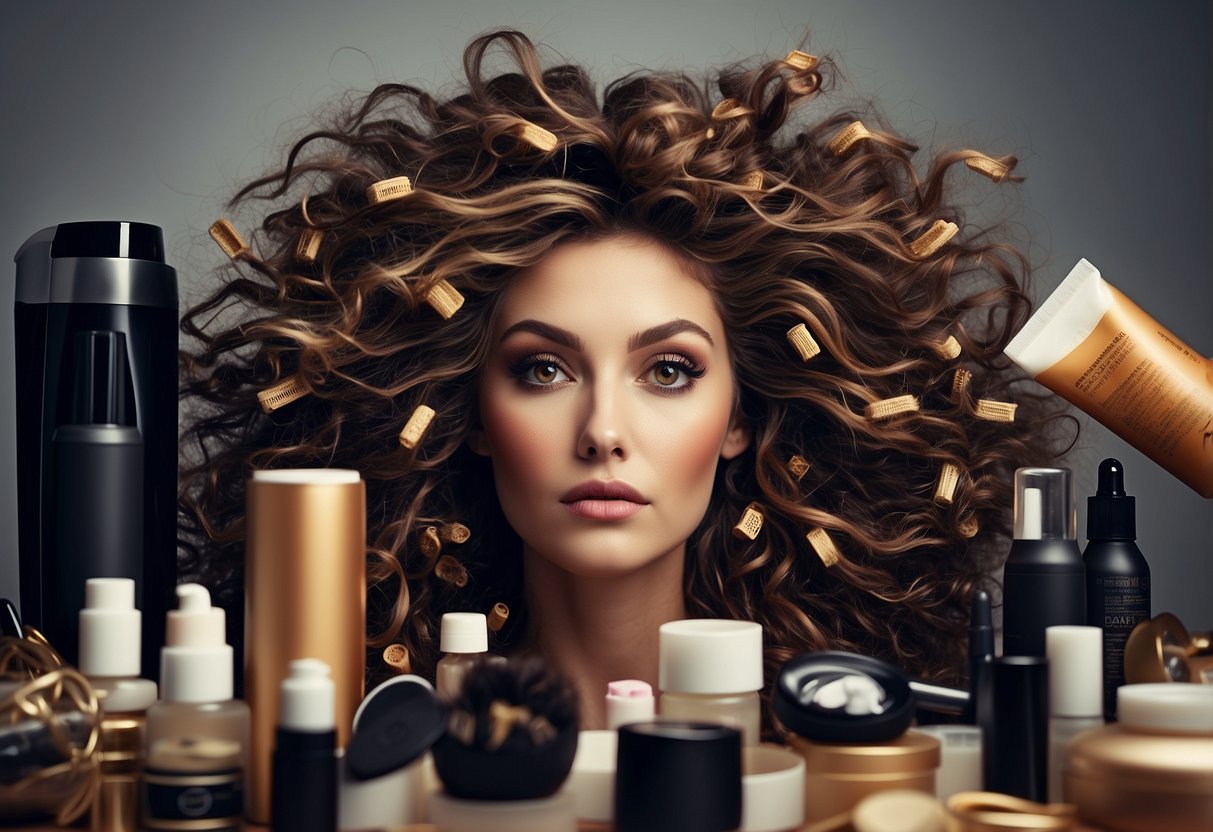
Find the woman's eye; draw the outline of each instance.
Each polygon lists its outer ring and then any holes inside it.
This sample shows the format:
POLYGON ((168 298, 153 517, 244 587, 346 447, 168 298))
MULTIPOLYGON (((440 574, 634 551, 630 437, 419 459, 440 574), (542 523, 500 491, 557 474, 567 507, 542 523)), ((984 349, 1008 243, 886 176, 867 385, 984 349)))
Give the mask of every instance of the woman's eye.
POLYGON ((560 363, 552 358, 540 355, 538 356, 528 356, 510 367, 510 371, 522 384, 534 387, 541 387, 552 386, 571 379, 560 363))
POLYGON ((653 363, 645 375, 645 379, 659 389, 668 391, 688 389, 699 378, 703 376, 704 370, 683 358, 659 359, 653 363))
POLYGON ((659 386, 668 387, 680 386, 679 381, 683 379, 682 369, 673 363, 664 362, 655 366, 653 370, 653 379, 659 386))
POLYGON ((547 385, 556 382, 562 374, 559 367, 553 363, 549 362, 540 362, 533 365, 530 370, 530 380, 536 383, 547 385))

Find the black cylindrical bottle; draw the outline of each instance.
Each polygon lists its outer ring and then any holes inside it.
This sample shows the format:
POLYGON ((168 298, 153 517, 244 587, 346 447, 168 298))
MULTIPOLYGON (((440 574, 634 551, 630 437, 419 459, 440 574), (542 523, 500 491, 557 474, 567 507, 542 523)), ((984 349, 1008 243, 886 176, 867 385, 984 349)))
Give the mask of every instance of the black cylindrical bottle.
POLYGON ((995 662, 993 676, 993 695, 994 717, 987 737, 983 737, 989 744, 983 748, 985 789, 1043 803, 1047 801, 1047 781, 1049 709, 1049 670, 1047 658, 1035 656, 1003 656, 995 662))
POLYGON ((321 660, 308 658, 290 662, 290 675, 282 681, 279 719, 272 759, 271 823, 274 832, 331 832, 337 828, 337 772, 334 686, 328 665, 321 660))
POLYGON ((1086 623, 1085 596, 1085 569, 1076 538, 1076 524, 1071 471, 1059 468, 1019 468, 1015 474, 1015 520, 1014 539, 1005 565, 1003 584, 1004 628, 1003 654, 1007 656, 1045 656, 1045 628, 1055 625, 1082 625, 1086 623))
POLYGON ((1115 719, 1117 688, 1124 683, 1124 649, 1130 633, 1138 623, 1151 617, 1150 568, 1136 543, 1135 498, 1126 494, 1123 465, 1117 459, 1107 458, 1099 466, 1097 495, 1088 497, 1088 544, 1083 556, 1087 578, 1087 624, 1103 629, 1104 718, 1110 721, 1115 719))

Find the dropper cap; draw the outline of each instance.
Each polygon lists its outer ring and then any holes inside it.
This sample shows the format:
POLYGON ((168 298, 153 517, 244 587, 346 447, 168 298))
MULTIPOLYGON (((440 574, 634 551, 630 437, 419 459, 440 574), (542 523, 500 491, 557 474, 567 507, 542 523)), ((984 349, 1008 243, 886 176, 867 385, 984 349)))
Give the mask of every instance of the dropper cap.
POLYGON ((88 677, 136 677, 140 676, 141 640, 141 612, 135 608, 135 581, 129 578, 92 578, 85 581, 85 604, 79 615, 79 671, 88 677))
POLYGON ((1126 494, 1124 479, 1124 467, 1118 459, 1108 458, 1102 461, 1098 470, 1098 485, 1096 494, 1088 497, 1087 540, 1136 540, 1135 509, 1135 497, 1126 494))
POLYGON ((225 615, 223 609, 211 606, 209 592, 201 584, 187 583, 176 587, 179 608, 167 613, 166 645, 161 652, 161 698, 166 701, 189 703, 227 702, 233 698, 233 648, 225 643, 225 615))

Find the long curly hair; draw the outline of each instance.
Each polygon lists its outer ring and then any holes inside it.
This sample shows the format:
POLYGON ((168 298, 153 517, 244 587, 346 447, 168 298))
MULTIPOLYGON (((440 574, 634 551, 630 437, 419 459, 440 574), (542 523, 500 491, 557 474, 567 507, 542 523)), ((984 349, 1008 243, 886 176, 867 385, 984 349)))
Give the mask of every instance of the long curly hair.
MULTIPOLYGON (((496 503, 489 461, 470 452, 464 440, 478 424, 477 381, 499 299, 516 271, 536 264, 563 241, 628 233, 656 240, 693 266, 714 294, 729 337, 741 411, 754 435, 748 451, 721 466, 708 512, 686 547, 685 598, 690 615, 755 620, 765 627, 767 680, 790 657, 809 648, 849 649, 883 657, 922 677, 960 681, 969 598, 992 582, 1008 533, 1014 468, 1053 461, 1060 451, 1057 407, 1025 386, 1001 351, 1030 312, 1025 258, 965 221, 949 196, 965 164, 995 180, 1007 180, 1016 160, 965 150, 938 153, 920 175, 913 144, 889 131, 870 113, 843 112, 807 121, 796 113, 820 95, 831 64, 804 55, 722 70, 712 86, 679 74, 633 74, 608 84, 600 101, 586 71, 570 64, 544 68, 537 48, 518 31, 497 31, 474 40, 465 51, 466 90, 445 100, 404 84, 385 84, 291 148, 282 169, 246 185, 230 204, 262 218, 212 294, 183 315, 182 329, 195 345, 181 353, 187 414, 180 510, 183 573, 209 584, 240 632, 245 480, 254 468, 327 466, 357 469, 367 482, 369 639, 373 654, 392 642, 406 647, 414 672, 433 673, 438 615, 447 610, 485 610, 502 601, 514 612, 495 638, 506 651, 525 637, 520 545, 496 503), (306 395, 268 414, 259 407, 257 393, 292 377, 306 395), (397 441, 402 426, 422 403, 436 414, 415 449, 397 441), (376 199, 371 185, 405 175, 413 186, 396 199, 376 199), (749 506, 764 517, 755 540, 733 529, 749 506), (452 288, 464 299, 454 315, 433 299, 452 288), (512 70, 486 79, 488 64, 505 55, 512 70), (881 402, 905 396, 904 405, 883 416, 881 402), (988 401, 1018 403, 1013 418, 988 401)), ((367 674, 391 672, 374 654, 367 674)))

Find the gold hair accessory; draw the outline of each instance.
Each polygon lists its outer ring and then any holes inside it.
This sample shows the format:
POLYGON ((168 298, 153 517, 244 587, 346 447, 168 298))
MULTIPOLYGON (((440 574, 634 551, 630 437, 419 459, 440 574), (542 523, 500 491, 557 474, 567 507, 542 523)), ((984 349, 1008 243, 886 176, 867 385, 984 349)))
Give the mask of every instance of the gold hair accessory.
POLYGON ((969 514, 960 520, 957 527, 962 536, 970 539, 976 536, 980 528, 978 520, 974 514, 969 514))
POLYGON ((449 555, 445 555, 440 558, 435 566, 434 573, 439 579, 458 588, 464 588, 470 579, 466 568, 457 560, 449 555))
POLYGON ((209 227, 208 232, 211 237, 231 259, 235 260, 250 253, 251 249, 233 225, 226 219, 220 218, 209 227))
POLYGON ((751 190, 762 190, 764 186, 764 178, 761 171, 753 171, 743 177, 740 184, 744 187, 751 190))
POLYGON ((384 663, 399 673, 406 674, 411 672, 411 663, 409 654, 407 648, 403 645, 398 643, 394 643, 389 645, 383 652, 382 656, 384 663))
POLYGON ((975 408, 975 416, 984 420, 1009 423, 1014 421, 1017 404, 984 399, 978 399, 975 408))
POLYGON ((950 822, 947 828, 959 832, 1008 832, 1028 830, 1035 832, 1064 832, 1073 828, 1078 821, 1076 806, 1065 803, 1044 804, 1013 796, 992 792, 969 791, 956 793, 947 799, 946 806, 950 822))
POLYGON ((295 256, 298 261, 305 263, 310 263, 314 262, 323 238, 323 233, 318 229, 308 227, 301 233, 295 251, 295 256))
POLYGON ((257 398, 262 411, 268 414, 297 400, 307 395, 308 391, 296 377, 291 376, 257 393, 257 398))
POLYGON ((921 259, 928 257, 935 253, 957 233, 959 229, 955 223, 941 219, 935 221, 929 229, 908 245, 914 257, 921 259))
POLYGON ((940 472, 933 499, 936 504, 944 506, 951 505, 954 500, 954 495, 959 482, 960 470, 955 464, 945 462, 940 472))
POLYGON ((712 119, 718 121, 735 118, 745 114, 746 108, 737 99, 731 98, 725 98, 718 103, 714 108, 711 114, 712 119))
POLYGON ((960 356, 962 349, 957 339, 950 334, 943 342, 932 344, 932 349, 942 360, 953 360, 960 356))
POLYGON ((784 62, 800 71, 808 71, 816 68, 819 62, 817 57, 799 50, 791 50, 784 59, 784 62))
POLYGON ((806 362, 821 353, 821 348, 809 332, 807 326, 803 323, 799 323, 787 331, 786 337, 789 342, 798 352, 802 360, 806 362))
POLYGON ((413 449, 418 446, 431 423, 435 415, 435 411, 431 408, 424 404, 418 405, 399 434, 399 441, 402 446, 408 449, 413 449))
POLYGON ((919 411, 919 402, 915 396, 908 394, 872 402, 865 407, 865 415, 869 420, 878 421, 906 413, 919 411))
POLYGON ((467 542, 471 536, 471 531, 466 525, 456 522, 444 525, 441 529, 439 533, 442 540, 448 541, 457 544, 462 544, 467 542))
POLYGON ((464 296, 445 280, 440 280, 427 292, 426 301, 442 318, 448 320, 460 309, 464 302, 464 296))
POLYGON ((841 554, 824 528, 817 527, 807 533, 806 538, 824 565, 828 568, 838 563, 841 558, 841 554))
POLYGON ((509 129, 509 133, 524 142, 541 151, 550 152, 558 146, 558 139, 556 135, 544 128, 529 122, 524 122, 509 129))
POLYGON ((827 150, 835 155, 841 155, 848 151, 859 141, 873 136, 860 121, 855 121, 839 131, 827 144, 827 150))
POLYGON ((408 176, 399 176, 374 183, 366 189, 367 200, 373 204, 379 204, 405 197, 413 193, 413 187, 408 176))
POLYGON ((953 380, 950 395, 951 401, 959 404, 963 397, 968 387, 972 377, 972 373, 968 370, 964 368, 957 368, 953 376, 953 380))
POLYGON ((516 725, 528 725, 534 718, 532 712, 525 705, 513 705, 503 700, 493 700, 489 707, 490 732, 485 748, 490 751, 499 749, 516 725))
POLYGON ((449 715, 447 730, 450 735, 464 745, 469 746, 474 742, 476 722, 473 715, 462 709, 453 709, 449 715))
POLYGON ((490 631, 495 633, 500 631, 508 619, 510 612, 509 607, 504 603, 498 602, 493 605, 487 618, 487 626, 490 631))
POLYGON ((419 538, 418 545, 421 552, 427 559, 431 560, 437 557, 441 551, 442 543, 437 530, 434 526, 427 526, 422 532, 419 538))
POLYGON ((812 465, 806 459, 799 455, 793 455, 788 461, 787 465, 789 470, 797 481, 801 480, 810 469, 812 465))
POLYGON ((752 541, 756 539, 763 525, 764 516, 758 509, 756 504, 751 503, 744 511, 740 519, 733 528, 733 535, 738 538, 747 538, 752 541))
POLYGON ((1006 178, 1012 169, 1012 165, 984 154, 979 154, 965 159, 965 165, 971 170, 987 177, 995 182, 1000 182, 1006 178))
POLYGON ((716 134, 714 128, 708 127, 705 132, 705 139, 710 140, 714 138, 716 134))

